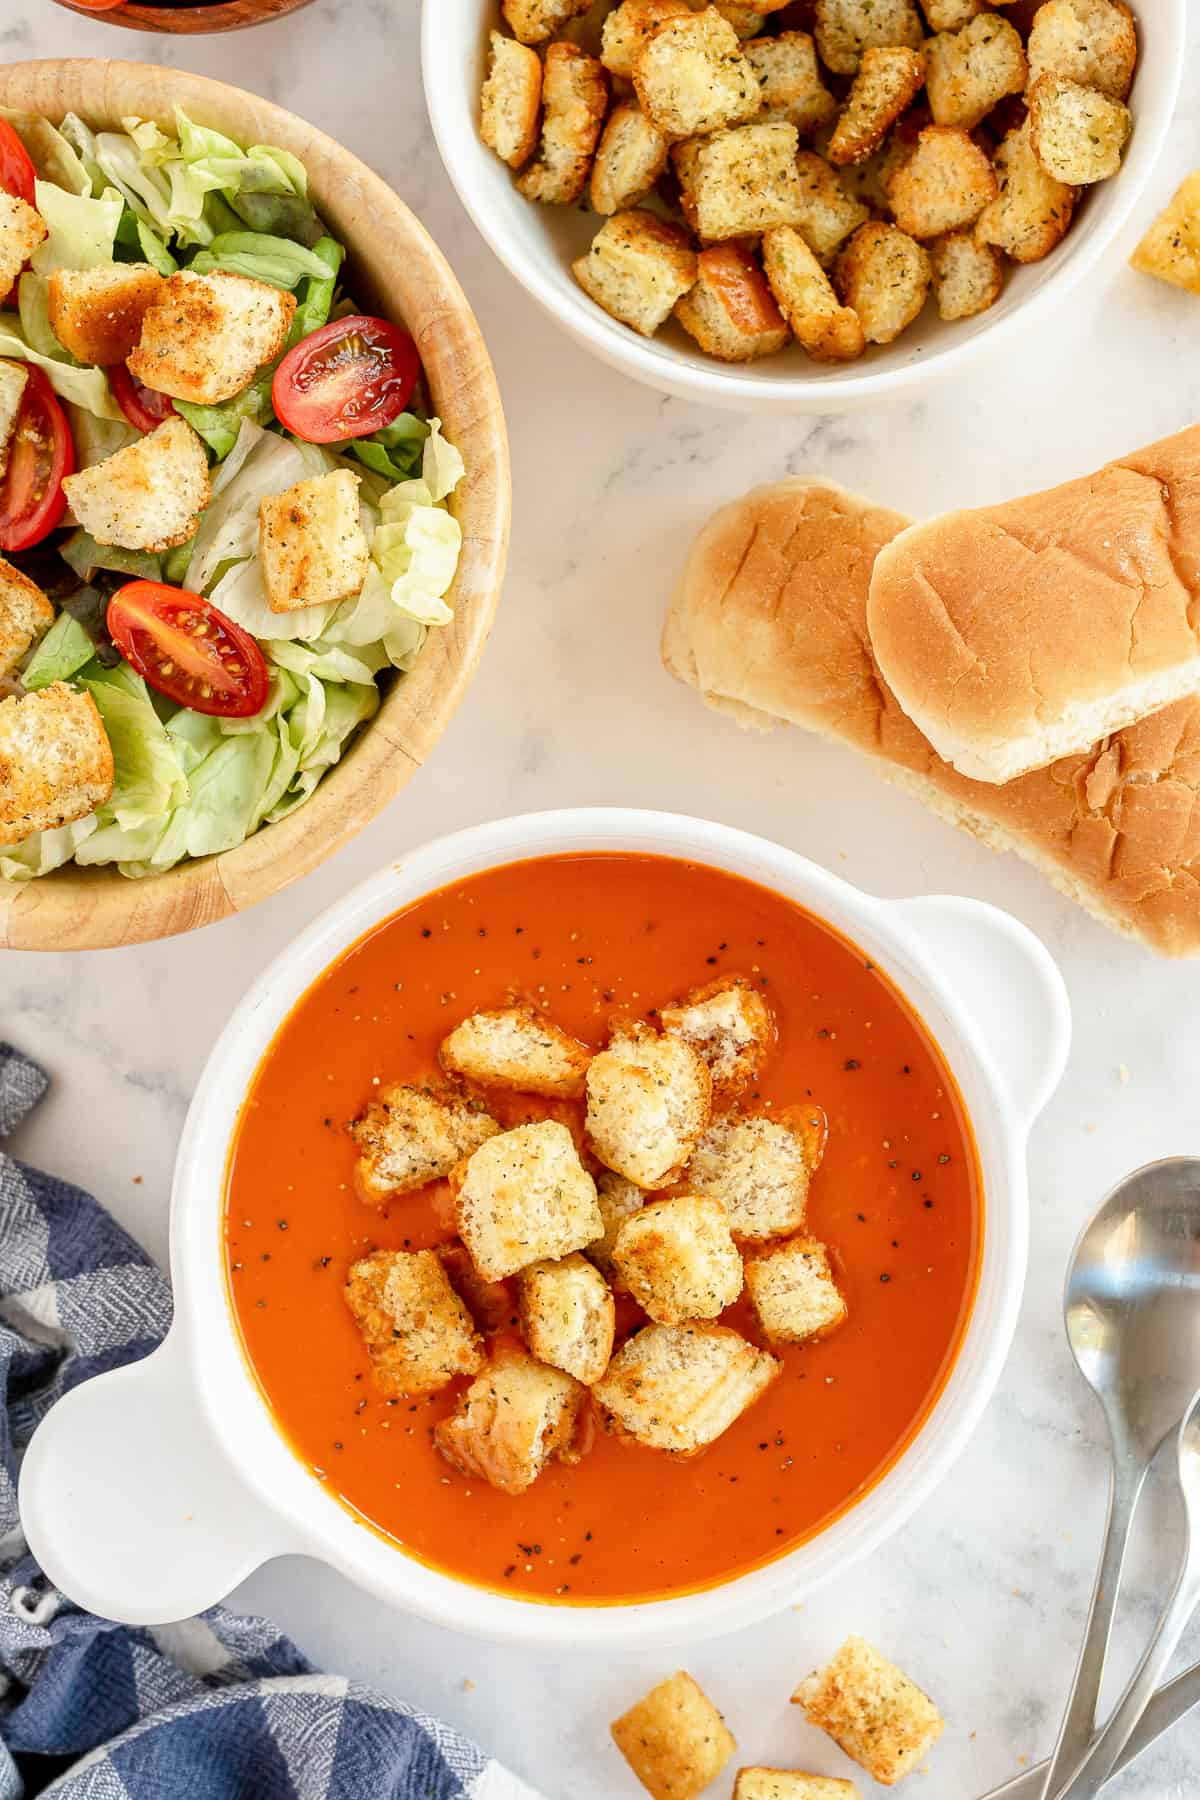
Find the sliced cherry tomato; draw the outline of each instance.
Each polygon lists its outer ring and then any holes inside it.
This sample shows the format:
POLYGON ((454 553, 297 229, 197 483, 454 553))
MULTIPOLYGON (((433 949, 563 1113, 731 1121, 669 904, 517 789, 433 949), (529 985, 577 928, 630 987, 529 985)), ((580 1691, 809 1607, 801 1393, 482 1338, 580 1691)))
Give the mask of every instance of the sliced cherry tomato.
POLYGON ((106 372, 113 396, 129 423, 143 433, 151 432, 176 410, 170 396, 141 384, 133 377, 125 363, 109 366, 106 372))
POLYGON ((0 551, 20 551, 40 542, 57 526, 67 506, 61 482, 76 469, 76 454, 69 423, 45 373, 38 366, 26 363, 27 377, 10 443, 7 468, 0 482, 0 551))
POLYGON ((267 699, 269 676, 264 656, 253 637, 199 594, 161 583, 139 579, 122 587, 112 597, 107 608, 107 626, 112 639, 133 668, 157 691, 194 712, 225 717, 247 717, 259 713, 267 699))
POLYGON ((407 407, 420 375, 420 362, 412 335, 383 318, 355 315, 331 321, 299 342, 282 359, 272 381, 272 402, 276 415, 286 428, 305 441, 322 443, 369 435, 392 422, 407 407))
POLYGON ((114 10, 119 6, 125 4, 125 0, 71 0, 71 4, 85 11, 100 12, 114 10))
POLYGON ((6 120, 0 119, 0 188, 32 206, 35 202, 35 167, 13 126, 6 120))

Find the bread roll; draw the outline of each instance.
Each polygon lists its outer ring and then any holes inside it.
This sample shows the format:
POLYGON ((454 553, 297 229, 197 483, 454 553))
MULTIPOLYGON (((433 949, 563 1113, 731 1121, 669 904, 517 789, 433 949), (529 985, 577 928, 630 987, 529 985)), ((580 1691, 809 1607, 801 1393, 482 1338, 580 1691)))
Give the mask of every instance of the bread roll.
POLYGON ((878 671, 867 634, 867 594, 876 554, 906 525, 901 517, 821 481, 797 479, 757 490, 719 513, 698 536, 667 617, 662 652, 668 669, 742 724, 766 726, 783 719, 850 745, 871 758, 879 772, 994 849, 1011 849, 1041 868, 1056 886, 1104 923, 1171 956, 1200 952, 1200 699, 1183 700, 1075 755, 1001 786, 971 781, 940 759, 899 705, 878 671))
POLYGON ((900 703, 941 756, 978 781, 1001 783, 1088 747, 1104 736, 1200 689, 1200 430, 1199 425, 1064 486, 998 506, 953 514, 908 529, 881 556, 872 577, 868 613, 870 638, 880 668, 900 703))

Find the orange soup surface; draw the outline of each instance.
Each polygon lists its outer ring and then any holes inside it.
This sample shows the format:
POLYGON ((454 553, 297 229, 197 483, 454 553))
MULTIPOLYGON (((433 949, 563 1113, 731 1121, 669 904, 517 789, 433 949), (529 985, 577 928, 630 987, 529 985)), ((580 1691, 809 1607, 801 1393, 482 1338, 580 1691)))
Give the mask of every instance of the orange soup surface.
MULTIPOLYGON (((967 1325, 978 1275, 983 1205, 972 1134, 953 1080, 930 1033, 888 980, 859 950, 782 896, 720 871, 651 855, 558 856, 509 865, 446 888, 389 919, 355 945, 311 987, 286 1019, 256 1074, 235 1134, 228 1174, 226 1237, 229 1290, 248 1360, 275 1421, 297 1455, 361 1519, 418 1558, 488 1587, 529 1599, 596 1604, 705 1587, 775 1558, 827 1525, 877 1482, 909 1444, 945 1383, 967 1325), (511 1498, 450 1468, 432 1443, 433 1425, 454 1407, 464 1381, 422 1400, 384 1398, 342 1293, 350 1263, 374 1249, 429 1248, 454 1236, 448 1189, 444 1183, 376 1209, 355 1196, 355 1147, 345 1128, 383 1084, 430 1077, 441 1038, 470 1011, 530 998, 565 1029, 598 1049, 614 1018, 642 1017, 723 973, 757 982, 773 1011, 778 1036, 746 1101, 781 1106, 812 1097, 828 1114, 828 1147, 812 1184, 805 1230, 828 1244, 850 1315, 827 1339, 782 1350, 783 1374, 710 1449, 682 1460, 599 1431, 578 1466, 552 1462, 526 1494, 511 1498)), ((565 1104, 508 1098, 498 1112, 505 1125, 565 1104)), ((743 1299, 720 1322, 755 1335, 743 1299)), ((628 1298, 618 1303, 618 1336, 642 1322, 628 1298)))

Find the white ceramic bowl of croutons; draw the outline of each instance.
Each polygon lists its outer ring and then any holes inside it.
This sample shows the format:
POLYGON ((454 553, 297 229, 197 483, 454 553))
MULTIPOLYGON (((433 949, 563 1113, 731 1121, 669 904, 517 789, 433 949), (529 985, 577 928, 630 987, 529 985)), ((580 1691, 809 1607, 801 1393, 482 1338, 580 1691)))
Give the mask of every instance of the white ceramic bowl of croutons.
MULTIPOLYGON (((1186 51, 1187 0, 1135 0, 1140 56, 1129 101, 1134 127, 1117 175, 1084 191, 1069 232, 1044 260, 1019 266, 1005 259, 1005 282, 998 301, 971 319, 943 322, 931 296, 918 318, 893 343, 870 346, 856 362, 818 364, 795 344, 755 362, 725 363, 706 355, 672 318, 651 338, 642 337, 596 305, 572 278, 571 263, 586 251, 604 221, 585 206, 542 206, 522 197, 508 168, 480 137, 480 93, 487 66, 489 32, 501 24, 499 0, 425 0, 423 39, 424 80, 430 116, 445 166, 466 208, 489 245, 536 303, 574 337, 615 369, 677 397, 742 410, 839 412, 913 391, 932 380, 962 371, 976 357, 1027 340, 1029 331, 1085 281, 1105 279, 1104 259, 1137 204, 1164 143, 1174 110, 1186 51)), ((585 19, 593 21, 609 9, 610 0, 598 0, 585 19)), ((1006 16, 1033 10, 1025 1, 1006 16)))

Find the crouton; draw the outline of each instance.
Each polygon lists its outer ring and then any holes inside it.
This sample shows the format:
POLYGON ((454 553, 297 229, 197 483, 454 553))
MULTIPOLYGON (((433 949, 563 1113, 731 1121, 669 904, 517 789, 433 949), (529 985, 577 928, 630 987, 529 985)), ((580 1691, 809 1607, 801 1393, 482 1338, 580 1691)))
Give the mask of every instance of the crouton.
POLYGON ((973 129, 1007 94, 1022 93, 1029 73, 1024 47, 1015 26, 994 13, 981 14, 959 31, 938 33, 927 45, 926 87, 934 123, 973 129))
POLYGON ((999 193, 980 216, 975 228, 977 241, 997 247, 1022 264, 1041 260, 1053 250, 1068 231, 1077 201, 1077 189, 1058 181, 1046 171, 1033 152, 1028 120, 1018 129, 1009 133, 997 152, 994 164, 999 182, 999 193))
POLYGON ((815 0, 815 35, 818 50, 827 67, 836 73, 850 75, 857 74, 863 53, 867 48, 903 46, 918 49, 924 40, 924 30, 914 0, 815 0))
POLYGON ((603 1375, 612 1353, 616 1314, 611 1291, 597 1268, 578 1251, 560 1260, 540 1261, 521 1271, 518 1280, 521 1328, 530 1352, 542 1362, 562 1370, 589 1386, 603 1375))
POLYGON ((672 140, 699 136, 750 120, 761 108, 761 90, 755 71, 742 53, 736 30, 711 6, 706 11, 666 20, 642 45, 634 64, 633 79, 642 111, 672 140))
POLYGON ((735 1238, 753 1242, 793 1234, 803 1226, 810 1180, 823 1155, 826 1122, 819 1108, 811 1104, 771 1113, 728 1113, 716 1116, 697 1147, 686 1174, 690 1188, 722 1203, 735 1238))
POLYGON ((670 163, 679 188, 679 202, 688 226, 692 232, 698 232, 697 213, 695 198, 695 175, 700 151, 704 142, 703 138, 679 142, 673 145, 670 151, 670 163))
POLYGON ((924 57, 920 51, 904 47, 872 48, 865 50, 844 107, 828 145, 827 156, 834 165, 865 161, 880 145, 893 124, 908 107, 924 83, 924 57))
POLYGON ((815 151, 803 150, 797 156, 796 165, 801 194, 800 206, 793 223, 819 262, 824 264, 830 261, 840 246, 870 216, 869 207, 847 193, 842 175, 815 151))
POLYGON ((694 1800, 717 1776, 738 1747, 719 1712, 690 1675, 680 1670, 656 1686, 609 1727, 614 1741, 640 1783, 657 1800, 694 1800))
POLYGON ((432 1249, 413 1252, 381 1250, 351 1265, 344 1296, 369 1352, 375 1382, 386 1394, 420 1396, 438 1391, 459 1375, 475 1375, 484 1363, 482 1345, 469 1312, 451 1284, 441 1261, 432 1249))
POLYGON ((892 175, 888 184, 888 196, 896 225, 911 237, 920 240, 940 236, 971 224, 998 193, 999 185, 989 157, 962 128, 933 125, 921 131, 915 150, 892 175))
MULTIPOLYGON (((0 358, 0 479, 6 473, 11 443, 28 379, 27 367, 24 363, 0 358)), ((4 672, 0 661, 0 675, 4 672)))
POLYGON ((1036 158, 1054 179, 1071 186, 1087 185, 1112 177, 1119 169, 1124 149, 1132 130, 1132 114, 1124 104, 1092 89, 1055 75, 1043 75, 1031 85, 1027 96, 1030 122, 1030 146, 1036 158))
POLYGON ((458 1231, 480 1274, 487 1280, 500 1280, 539 1260, 562 1258, 594 1241, 603 1231, 594 1182, 581 1164, 572 1135, 564 1124, 547 1119, 515 1127, 487 1141, 451 1174, 458 1231))
POLYGON ((880 1784, 890 1787, 915 1768, 943 1732, 945 1724, 935 1704, 893 1664, 859 1636, 849 1637, 826 1667, 803 1682, 791 1697, 801 1707, 808 1721, 827 1734, 880 1784))
POLYGON ((856 312, 868 343, 893 342, 921 312, 933 277, 928 254, 916 241, 892 224, 871 221, 859 228, 837 260, 836 285, 842 301, 856 312))
POLYGON ((814 360, 826 362, 853 360, 864 353, 865 343, 862 327, 854 310, 841 304, 825 273, 801 233, 788 227, 779 227, 763 235, 764 270, 773 293, 798 342, 814 360))
POLYGON ((613 1250, 613 1263, 629 1292, 653 1321, 668 1325, 715 1318, 738 1299, 743 1285, 742 1261, 733 1239, 723 1207, 716 1200, 684 1193, 643 1206, 620 1226, 613 1250))
POLYGON ((0 305, 7 299, 30 256, 47 235, 46 227, 39 213, 22 199, 0 188, 0 305))
POLYGON ((512 169, 520 169, 532 156, 537 144, 542 88, 542 64, 535 51, 493 30, 490 34, 488 70, 481 92, 480 134, 485 144, 512 169))
POLYGON ((524 45, 542 44, 573 18, 587 9, 591 0, 501 0, 501 10, 506 21, 517 39, 524 45))
POLYGON ((457 1241, 436 1246, 436 1253, 456 1294, 461 1298, 480 1332, 486 1336, 502 1331, 515 1330, 518 1324, 517 1296, 508 1281, 486 1281, 480 1276, 465 1247, 457 1241))
POLYGON ((570 43, 554 42, 546 50, 543 80, 543 115, 538 158, 517 179, 517 187, 526 198, 543 204, 570 205, 582 196, 608 104, 608 82, 601 64, 570 43))
POLYGON ((259 504, 259 561, 270 610, 279 614, 311 605, 336 602, 360 591, 370 565, 368 545, 361 521, 358 496, 359 476, 346 468, 298 482, 278 495, 264 497, 259 504))
POLYGON ((458 1163, 501 1130, 480 1104, 448 1088, 397 1083, 382 1090, 347 1128, 359 1151, 355 1183, 362 1199, 380 1206, 396 1196, 413 1192, 448 1176, 458 1163))
POLYGON ((601 1169, 596 1177, 597 1201, 603 1225, 603 1234, 586 1247, 585 1253, 607 1280, 618 1288, 623 1285, 613 1262, 613 1251, 621 1226, 646 1203, 647 1193, 632 1182, 610 1170, 601 1169))
POLYGON ((605 311, 644 336, 652 336, 670 315, 675 303, 694 285, 697 271, 695 254, 684 231, 648 212, 634 211, 615 215, 600 229, 587 254, 572 263, 572 272, 580 287, 605 311))
POLYGON ((749 125, 715 132, 699 145, 689 169, 689 185, 699 236, 711 242, 760 233, 775 225, 795 223, 803 209, 804 197, 797 169, 798 134, 794 125, 780 122, 749 125))
POLYGON ((801 1772, 758 1767, 741 1769, 737 1772, 732 1800, 857 1800, 858 1791, 853 1782, 801 1772))
POLYGON ((0 679, 12 675, 24 658, 54 622, 56 612, 38 585, 0 555, 0 679))
POLYGON ((706 1064, 693 1047, 679 1039, 662 1037, 645 1025, 616 1030, 607 1049, 594 1057, 587 1074, 586 1141, 601 1163, 644 1188, 652 1190, 670 1185, 678 1176, 707 1125, 711 1111, 712 1081, 706 1064))
POLYGON ((126 360, 131 373, 143 384, 178 399, 202 405, 219 404, 244 390, 262 365, 271 361, 283 349, 296 305, 295 297, 261 281, 223 271, 199 276, 184 269, 167 278, 159 298, 144 312, 139 343, 126 360))
POLYGON ((790 334, 757 261, 741 245, 730 243, 708 248, 697 257, 697 285, 676 303, 674 316, 705 353, 727 362, 747 362, 776 352, 785 346, 790 334))
MULTIPOLYGON (((836 171, 844 194, 858 207, 867 209, 865 216, 870 216, 871 210, 884 214, 891 212, 887 189, 892 177, 914 154, 921 129, 932 121, 924 105, 914 105, 896 124, 882 144, 869 156, 859 163, 843 165, 836 171)), ((865 221, 865 217, 858 217, 850 231, 865 221)))
POLYGON ((601 61, 611 74, 623 80, 632 80, 637 59, 644 45, 668 19, 689 16, 693 10, 686 0, 623 0, 604 21, 602 36, 601 61))
POLYGON ((939 315, 943 320, 954 321, 975 316, 994 304, 1002 289, 1002 260, 997 250, 967 234, 952 233, 935 241, 930 247, 934 292, 939 315))
POLYGON ((920 0, 929 29, 934 33, 958 30, 988 8, 988 0, 920 0))
POLYGON ((762 110, 758 121, 780 121, 794 125, 801 135, 809 133, 836 117, 838 101, 823 83, 813 38, 804 31, 783 31, 776 36, 748 42, 743 53, 760 82, 762 110))
POLYGON ((581 1097, 591 1051, 531 1006, 521 1005, 469 1015, 442 1041, 438 1056, 443 1068, 482 1086, 567 1099, 581 1097))
POLYGON ((752 5, 738 4, 736 0, 714 0, 715 9, 734 29, 739 39, 744 41, 752 39, 762 30, 767 17, 752 5))
POLYGON ((652 188, 666 166, 669 148, 666 138, 634 103, 622 103, 614 108, 604 128, 592 167, 590 197, 592 209, 606 217, 634 207, 652 188))
POLYGON ((138 343, 147 309, 161 300, 167 283, 153 267, 144 263, 114 263, 83 270, 59 268, 48 277, 47 302, 50 327, 63 346, 81 362, 110 366, 124 362, 138 343))
POLYGON ((78 692, 63 682, 57 682, 33 692, 0 701, 0 841, 15 842, 40 831, 53 829, 89 816, 110 797, 115 769, 111 747, 92 695, 78 692))
POLYGON ((771 1344, 793 1343, 828 1334, 845 1320, 848 1310, 832 1273, 826 1247, 815 1239, 796 1235, 748 1260, 745 1270, 746 1287, 761 1330, 771 1344))
POLYGON ((435 1426, 434 1442, 445 1459, 465 1475, 482 1478, 502 1492, 515 1496, 527 1491, 551 1460, 578 1461, 577 1438, 589 1391, 565 1372, 544 1365, 513 1345, 501 1345, 461 1397, 453 1413, 435 1426))
POLYGON ((592 1391, 608 1418, 610 1428, 648 1447, 683 1457, 694 1455, 716 1440, 774 1381, 783 1367, 775 1357, 754 1347, 735 1331, 723 1326, 708 1324, 667 1325, 650 1324, 625 1341, 592 1391))
POLYGON ((1200 295, 1200 170, 1185 178, 1174 194, 1168 206, 1153 223, 1134 253, 1131 263, 1136 270, 1200 295))
POLYGON ((1125 101, 1131 88, 1138 55, 1137 36, 1133 13, 1123 0, 1047 0, 1037 11, 1030 29, 1027 48, 1031 83, 1050 73, 1096 89, 1113 99, 1125 101))
POLYGON ((679 1036, 693 1045, 707 1062, 713 1080, 714 1100, 723 1103, 735 1097, 757 1076, 773 1034, 773 1017, 760 991, 745 977, 730 974, 689 992, 681 1001, 661 1009, 661 1025, 666 1035, 679 1036))
POLYGON ((194 533, 211 493, 206 452, 201 438, 183 418, 173 414, 141 439, 63 480, 62 485, 75 520, 103 546, 159 552, 187 541, 194 533))

